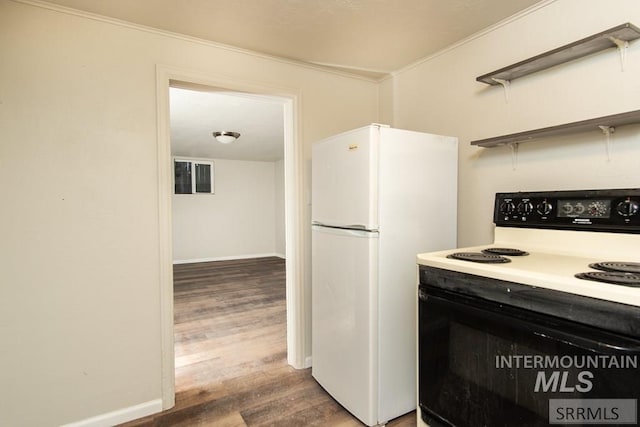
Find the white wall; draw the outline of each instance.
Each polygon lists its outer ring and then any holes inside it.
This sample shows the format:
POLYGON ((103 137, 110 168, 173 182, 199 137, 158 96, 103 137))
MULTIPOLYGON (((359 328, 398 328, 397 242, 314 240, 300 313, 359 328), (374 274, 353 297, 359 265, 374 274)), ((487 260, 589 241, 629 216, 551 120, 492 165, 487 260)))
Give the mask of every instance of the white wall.
POLYGON ((173 262, 192 262, 274 255, 284 253, 277 251, 276 242, 277 225, 284 222, 284 200, 277 200, 276 171, 278 165, 283 166, 282 162, 240 161, 235 160, 214 159, 214 194, 177 194, 172 195, 173 245, 173 262), (282 204, 277 211, 277 203, 282 204), (276 219, 276 214, 283 216, 276 219))
POLYGON ((616 49, 594 55, 513 81, 508 104, 502 89, 475 82, 476 77, 524 59, 578 40, 626 22, 640 25, 640 8, 637 0, 616 0, 609 2, 594 0, 557 0, 465 43, 399 72, 394 79, 384 83, 385 102, 393 104, 393 112, 383 112, 381 120, 391 118, 396 126, 457 136, 460 140, 459 159, 459 245, 464 246, 486 243, 492 239, 492 213, 494 193, 500 191, 637 187, 640 183, 640 148, 637 125, 616 129, 612 161, 607 161, 603 134, 599 131, 520 144, 517 167, 513 171, 509 147, 486 149, 470 146, 468 141, 640 109, 640 42, 632 43, 627 53, 626 71, 622 73, 616 49))
MULTIPOLYGON (((192 40, 61 11, 9 0, 0 0, 0 53, 0 179, 4 184, 0 214, 0 334, 3 350, 0 355, 0 425, 14 426, 59 425, 158 400, 161 396, 161 342, 157 126, 156 119, 156 65, 173 66, 247 83, 274 86, 300 95, 298 116, 305 162, 300 180, 304 189, 309 189, 309 146, 314 140, 377 120, 377 84, 192 40)), ((309 292, 310 239, 304 236, 305 286, 309 292)), ((308 206, 304 205, 304 222, 308 229, 308 206)))

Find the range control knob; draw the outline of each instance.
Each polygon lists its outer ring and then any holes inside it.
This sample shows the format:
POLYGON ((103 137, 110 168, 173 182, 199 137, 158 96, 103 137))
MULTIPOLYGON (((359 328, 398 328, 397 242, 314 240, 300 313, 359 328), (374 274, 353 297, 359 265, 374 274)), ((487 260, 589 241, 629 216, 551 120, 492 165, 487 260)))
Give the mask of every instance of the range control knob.
POLYGON ((534 208, 532 204, 533 203, 531 203, 527 201, 522 201, 524 202, 519 203, 517 208, 519 213, 525 215, 531 214, 532 213, 534 208))
POLYGON ((545 200, 545 201, 542 202, 538 204, 536 208, 538 213, 542 215, 548 215, 552 212, 553 208, 552 204, 545 200))
POLYGON ((564 214, 570 214, 573 212, 574 208, 574 206, 569 203, 565 203, 562 207, 562 210, 564 214))
POLYGON ((633 216, 637 214, 639 210, 639 206, 638 202, 630 199, 620 202, 616 207, 617 212, 622 216, 627 217, 633 216))
POLYGON ((515 204, 510 201, 505 201, 507 202, 503 202, 500 207, 500 212, 504 214, 510 214, 514 212, 515 210, 515 204))

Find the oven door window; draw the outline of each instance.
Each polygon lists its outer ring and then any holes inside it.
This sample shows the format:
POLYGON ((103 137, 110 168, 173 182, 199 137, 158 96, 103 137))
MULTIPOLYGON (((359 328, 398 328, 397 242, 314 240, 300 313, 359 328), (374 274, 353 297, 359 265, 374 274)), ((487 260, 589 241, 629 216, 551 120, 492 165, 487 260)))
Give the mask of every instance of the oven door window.
POLYGON ((424 421, 433 426, 549 426, 551 417, 560 424, 580 424, 589 416, 609 417, 601 424, 614 425, 616 413, 564 411, 572 408, 558 408, 555 403, 550 414, 550 400, 564 399, 637 399, 640 392, 640 377, 637 364, 640 360, 639 341, 564 320, 438 289, 421 286, 419 309, 419 401, 424 421))

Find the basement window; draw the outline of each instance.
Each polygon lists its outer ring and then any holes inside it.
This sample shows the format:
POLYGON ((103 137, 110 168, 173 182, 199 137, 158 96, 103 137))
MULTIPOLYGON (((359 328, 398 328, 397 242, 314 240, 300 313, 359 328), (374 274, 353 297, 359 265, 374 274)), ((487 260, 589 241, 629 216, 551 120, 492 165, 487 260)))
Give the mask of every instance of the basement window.
POLYGON ((191 159, 184 159, 174 158, 174 194, 214 194, 214 161, 191 159))

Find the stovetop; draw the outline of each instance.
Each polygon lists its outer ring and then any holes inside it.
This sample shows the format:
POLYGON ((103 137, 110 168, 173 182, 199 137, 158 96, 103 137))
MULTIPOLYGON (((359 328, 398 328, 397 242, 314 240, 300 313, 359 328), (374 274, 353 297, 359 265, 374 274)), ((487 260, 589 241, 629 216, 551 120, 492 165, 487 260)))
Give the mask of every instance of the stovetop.
POLYGON ((492 244, 419 254, 417 258, 418 264, 485 277, 570 293, 637 306, 640 306, 640 287, 618 285, 579 278, 575 275, 581 273, 605 273, 604 271, 594 268, 594 264, 603 262, 636 264, 640 262, 640 234, 602 233, 587 233, 569 230, 548 230, 502 227, 495 227, 495 239, 492 244), (485 250, 495 248, 517 249, 528 253, 520 256, 487 254, 507 258, 507 262, 494 263, 476 262, 452 258, 453 253, 472 253, 482 255, 485 250))
POLYGON ((418 264, 479 276, 628 304, 640 307, 640 189, 497 193, 494 206, 494 242, 487 245, 455 249, 418 255, 418 264), (623 272, 602 271, 615 269, 619 264, 631 264, 631 271, 623 272), (621 284, 609 283, 617 279, 621 284))

